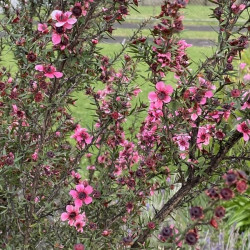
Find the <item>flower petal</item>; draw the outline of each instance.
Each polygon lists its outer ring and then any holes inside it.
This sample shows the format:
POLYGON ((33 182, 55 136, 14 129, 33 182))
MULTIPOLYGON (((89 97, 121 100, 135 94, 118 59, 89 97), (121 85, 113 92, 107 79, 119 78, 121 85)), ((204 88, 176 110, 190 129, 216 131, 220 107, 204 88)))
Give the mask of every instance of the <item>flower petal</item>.
POLYGON ((83 184, 79 184, 77 185, 76 186, 76 190, 79 192, 85 192, 85 186, 83 184))
POLYGON ((165 90, 165 86, 166 86, 164 82, 162 81, 158 82, 156 85, 156 89, 160 91, 163 90, 165 90))
POLYGON ((69 24, 73 24, 77 22, 77 19, 75 18, 72 18, 68 19, 67 23, 69 24))
POLYGON ((165 85, 165 93, 166 91, 168 95, 171 95, 173 92, 173 87, 170 85, 165 85))
POLYGON ((68 11, 63 14, 68 18, 72 15, 72 12, 70 11, 68 11))
POLYGON ((61 72, 54 72, 54 76, 57 78, 61 78, 63 75, 63 73, 61 72))
POLYGON ((76 199, 75 202, 75 206, 80 207, 82 207, 83 203, 82 200, 78 199, 76 199))
POLYGON ((39 71, 43 71, 44 69, 43 65, 37 65, 36 64, 35 69, 39 71))
POLYGON ((66 22, 58 22, 54 25, 57 27, 65 26, 63 25, 66 24, 66 22))
POLYGON ((64 221, 68 220, 69 216, 68 213, 65 212, 61 214, 61 220, 64 221))
POLYGON ((166 96, 165 100, 164 98, 164 103, 169 103, 171 101, 171 97, 170 96, 166 96))
POLYGON ((43 75, 47 76, 46 77, 50 78, 54 78, 54 74, 52 73, 47 73, 43 75))
POLYGON ((76 190, 72 190, 68 193, 75 199, 77 199, 78 195, 78 192, 76 190))
POLYGON ((67 205, 66 207, 66 211, 70 213, 70 212, 74 211, 74 207, 71 205, 67 205))
POLYGON ((89 195, 90 194, 94 191, 93 190, 92 186, 88 185, 87 187, 86 185, 84 192, 89 195))
POLYGON ((150 92, 148 95, 149 100, 152 101, 156 101, 157 99, 157 94, 154 92, 150 92))
POLYGON ((84 199, 84 203, 87 205, 91 203, 92 203, 92 197, 89 196, 84 199))
POLYGON ((58 10, 54 10, 51 14, 52 19, 55 20, 56 20, 56 16, 59 15, 63 14, 62 13, 62 11, 58 10))
POLYGON ((52 41, 54 45, 56 45, 60 43, 61 41, 61 36, 58 34, 54 33, 52 36, 52 41))

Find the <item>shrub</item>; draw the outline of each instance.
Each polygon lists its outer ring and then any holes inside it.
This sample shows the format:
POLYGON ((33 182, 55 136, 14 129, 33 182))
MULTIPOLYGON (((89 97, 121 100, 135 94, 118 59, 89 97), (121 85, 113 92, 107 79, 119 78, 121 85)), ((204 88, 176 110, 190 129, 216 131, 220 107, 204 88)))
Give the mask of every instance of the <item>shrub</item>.
POLYGON ((159 245, 171 248, 197 244, 201 228, 209 226, 218 228, 225 213, 224 202, 243 194, 248 186, 248 178, 242 167, 249 159, 249 105, 248 76, 238 81, 233 80, 236 72, 234 65, 247 45, 249 39, 242 31, 248 24, 237 26, 238 17, 250 7, 246 0, 240 5, 231 1, 211 1, 218 5, 211 15, 217 19, 220 28, 217 47, 214 54, 208 58, 193 73, 189 68, 190 62, 186 50, 190 45, 176 36, 183 28, 180 10, 186 6, 187 0, 166 1, 162 6, 157 23, 152 30, 153 43, 149 38, 140 36, 140 31, 147 22, 143 23, 114 59, 101 54, 97 45, 108 35, 112 35, 114 22, 123 22, 130 8, 135 8, 138 1, 118 0, 52 1, 40 1, 20 1, 20 6, 13 12, 9 5, 4 5, 5 16, 0 25, 5 33, 3 44, 16 61, 14 70, 3 67, 0 74, 1 153, 0 170, 1 223, 1 248, 23 248, 38 249, 53 248, 96 249, 151 248, 152 237, 158 238, 159 245), (86 93, 95 111, 95 123, 84 129, 72 116, 70 108, 74 103, 73 94, 78 91, 86 93), (137 69, 139 62, 148 66, 148 80, 155 89, 148 94, 149 105, 136 100, 141 88, 136 84, 138 75, 137 69), (142 215, 146 205, 155 194, 160 195, 163 189, 167 193, 176 188, 150 219, 142 215), (189 214, 189 221, 183 230, 169 220, 172 213, 185 208, 189 214), (164 82, 169 71, 174 73, 175 85, 164 82), (138 125, 136 118, 143 111, 147 111, 145 120, 138 125), (206 205, 195 204, 197 196, 203 196, 206 205), (129 117, 135 117, 135 123, 127 128, 129 117), (82 158, 88 164, 80 171, 82 158), (124 52, 129 48, 130 54, 124 52))

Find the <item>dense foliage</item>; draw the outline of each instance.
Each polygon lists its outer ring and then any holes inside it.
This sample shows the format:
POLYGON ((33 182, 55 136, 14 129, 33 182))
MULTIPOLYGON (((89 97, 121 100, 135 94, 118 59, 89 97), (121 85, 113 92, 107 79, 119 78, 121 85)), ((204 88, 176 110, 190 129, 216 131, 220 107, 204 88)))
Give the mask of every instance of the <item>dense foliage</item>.
POLYGON ((249 1, 242 0, 241 4, 226 0, 211 1, 216 5, 211 16, 218 21, 219 29, 217 46, 213 55, 200 64, 196 71, 190 71, 190 62, 186 50, 190 45, 177 37, 183 29, 181 9, 186 7, 188 0, 164 1, 150 37, 142 37, 139 32, 149 21, 144 22, 116 56, 112 58, 102 55, 97 45, 108 36, 112 36, 113 26, 115 22, 124 22, 130 8, 136 8, 138 0, 30 1, 22 0, 15 10, 8 3, 1 4, 5 13, 0 25, 5 33, 0 49, 13 54, 16 64, 11 70, 3 66, 0 72, 0 229, 1 248, 44 249, 48 248, 89 249, 122 249, 126 248, 155 249, 155 241, 168 249, 184 248, 198 244, 199 232, 204 228, 211 227, 218 228, 227 212, 226 202, 235 198, 244 200, 248 188, 250 123, 249 118, 250 97, 249 86, 250 78, 249 65, 239 60, 248 43, 249 37, 249 16, 244 24, 238 22, 240 15, 249 11, 249 1), (95 122, 85 129, 72 116, 70 108, 75 102, 73 95, 77 92, 84 92, 93 105, 95 122), (139 75, 138 66, 141 62, 148 66, 148 75, 143 77, 153 85, 153 90, 148 95, 148 100, 137 101, 141 88, 137 83, 139 75), (182 229, 175 224, 176 217, 183 209, 189 212, 189 222, 182 229), (161 198, 162 206, 152 214, 147 213, 150 202, 156 195, 161 198), (165 77, 169 74, 174 74, 175 85, 167 83, 165 77), (140 113, 146 114, 142 123, 138 118, 140 113), (206 205, 199 204, 197 196, 202 198, 206 205))

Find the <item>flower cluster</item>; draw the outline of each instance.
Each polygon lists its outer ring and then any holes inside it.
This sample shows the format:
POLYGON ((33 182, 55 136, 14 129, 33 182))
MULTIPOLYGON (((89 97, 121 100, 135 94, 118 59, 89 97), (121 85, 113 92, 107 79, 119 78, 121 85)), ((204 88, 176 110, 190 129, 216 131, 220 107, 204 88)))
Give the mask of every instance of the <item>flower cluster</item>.
POLYGON ((68 205, 66 206, 66 210, 67 212, 62 213, 61 216, 61 220, 64 221, 68 220, 68 224, 75 227, 78 232, 83 232, 83 228, 86 224, 87 220, 85 213, 86 212, 80 213, 80 208, 84 205, 88 205, 93 202, 92 201, 92 197, 88 196, 93 192, 93 188, 85 181, 81 181, 81 176, 80 174, 73 171, 72 172, 72 176, 76 182, 77 184, 74 190, 73 188, 69 193, 72 197, 74 200, 74 206, 72 205, 68 205))

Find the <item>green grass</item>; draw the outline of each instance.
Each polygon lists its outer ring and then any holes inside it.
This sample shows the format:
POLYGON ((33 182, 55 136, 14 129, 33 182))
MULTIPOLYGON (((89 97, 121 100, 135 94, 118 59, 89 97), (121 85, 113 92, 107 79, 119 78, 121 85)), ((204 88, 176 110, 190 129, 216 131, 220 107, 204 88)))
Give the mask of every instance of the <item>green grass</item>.
MULTIPOLYGON (((91 100, 83 93, 76 93, 73 97, 77 98, 76 105, 71 107, 71 111, 73 112, 73 116, 75 117, 76 121, 80 121, 81 125, 85 127, 90 127, 94 120, 94 115, 95 113, 91 104, 91 100)), ((192 62, 191 66, 190 66, 192 70, 196 70, 198 65, 197 64, 199 61, 204 59, 212 54, 212 48, 206 47, 207 48, 201 47, 190 47, 187 51, 190 58, 192 58, 192 62)), ((142 91, 137 98, 143 101, 143 102, 148 103, 148 99, 147 97, 149 92, 153 90, 153 86, 149 82, 145 82, 145 80, 141 77, 139 77, 135 84, 141 86, 142 91)), ((104 55, 111 57, 121 49, 121 45, 117 44, 99 44, 99 47, 103 48, 101 52, 104 55)), ((140 74, 146 76, 148 68, 145 64, 140 64, 138 68, 140 74)), ((176 80, 174 79, 173 74, 170 73, 166 78, 166 83, 171 84, 173 87, 176 83, 176 80)), ((128 125, 129 126, 131 125, 132 121, 129 120, 128 125)))
MULTIPOLYGON (((212 41, 217 40, 218 34, 214 31, 215 32, 203 31, 197 31, 185 30, 176 35, 183 39, 197 39, 214 40, 212 41)), ((134 29, 123 29, 119 28, 119 29, 113 31, 113 36, 117 36, 128 37, 132 36, 136 30, 134 29)), ((145 29, 141 31, 142 36, 146 36, 150 35, 150 31, 149 29, 145 29)))
MULTIPOLYGON (((214 18, 210 18, 211 13, 212 15, 212 10, 213 6, 191 5, 188 5, 187 8, 181 10, 181 14, 182 12, 184 16, 184 25, 209 25, 207 26, 214 25, 218 26, 218 22, 214 18)), ((134 22, 139 23, 144 19, 158 15, 160 12, 160 6, 139 6, 137 10, 139 11, 139 14, 136 10, 130 9, 130 15, 126 19, 130 22, 134 22)), ((247 16, 248 16, 246 12, 245 11, 240 19, 241 23, 242 22, 247 20, 247 16)))

